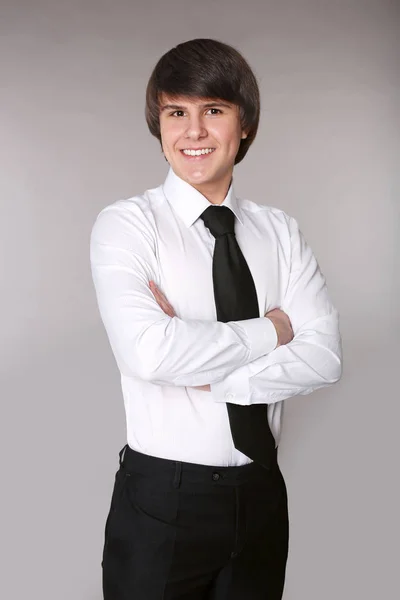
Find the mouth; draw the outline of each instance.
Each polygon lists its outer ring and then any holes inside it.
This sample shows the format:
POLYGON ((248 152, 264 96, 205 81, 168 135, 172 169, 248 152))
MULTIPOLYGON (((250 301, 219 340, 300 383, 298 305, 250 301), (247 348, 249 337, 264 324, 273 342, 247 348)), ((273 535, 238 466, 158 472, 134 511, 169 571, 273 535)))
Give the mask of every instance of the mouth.
POLYGON ((210 156, 215 150, 215 148, 209 148, 187 149, 181 149, 180 152, 184 157, 186 159, 192 161, 196 161, 203 160, 210 156))

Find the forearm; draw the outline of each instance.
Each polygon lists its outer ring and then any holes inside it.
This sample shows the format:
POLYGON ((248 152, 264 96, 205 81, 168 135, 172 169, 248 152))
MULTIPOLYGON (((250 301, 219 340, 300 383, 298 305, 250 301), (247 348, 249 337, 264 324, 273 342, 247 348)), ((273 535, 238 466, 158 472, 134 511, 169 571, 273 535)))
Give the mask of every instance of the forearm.
POLYGON ((163 317, 158 321, 151 321, 145 325, 141 324, 135 328, 133 324, 117 332, 103 314, 103 319, 115 358, 122 374, 140 378, 158 385, 197 386, 222 380, 237 368, 251 362, 253 356, 268 350, 267 342, 263 351, 258 343, 255 347, 247 335, 246 330, 237 323, 224 323, 195 320, 185 321, 178 318, 163 317))
POLYGON ((342 354, 337 311, 333 311, 330 315, 309 323, 301 330, 289 344, 277 348, 266 356, 260 358, 236 370, 221 382, 210 385, 214 400, 218 402, 230 402, 245 405, 256 403, 262 403, 271 404, 298 395, 308 394, 317 389, 333 384, 340 379, 342 368, 342 354))

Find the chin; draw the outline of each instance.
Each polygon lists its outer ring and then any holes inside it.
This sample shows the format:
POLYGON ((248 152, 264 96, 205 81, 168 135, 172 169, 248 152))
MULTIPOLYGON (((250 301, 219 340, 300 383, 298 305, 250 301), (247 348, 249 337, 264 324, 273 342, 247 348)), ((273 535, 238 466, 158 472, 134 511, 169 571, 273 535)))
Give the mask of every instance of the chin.
POLYGON ((186 178, 186 181, 192 185, 197 187, 206 185, 211 183, 214 181, 213 178, 209 177, 200 177, 190 176, 186 178))
POLYGON ((184 169, 178 169, 176 172, 181 178, 191 182, 201 183, 209 181, 212 177, 211 174, 205 173, 201 171, 197 171, 193 168, 189 169, 182 168, 184 169))

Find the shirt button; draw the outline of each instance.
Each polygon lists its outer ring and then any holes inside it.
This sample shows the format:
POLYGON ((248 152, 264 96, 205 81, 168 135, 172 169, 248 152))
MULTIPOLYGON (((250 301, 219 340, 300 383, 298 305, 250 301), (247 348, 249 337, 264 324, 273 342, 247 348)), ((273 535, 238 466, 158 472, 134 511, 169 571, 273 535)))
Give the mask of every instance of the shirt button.
POLYGON ((228 401, 233 399, 235 396, 236 395, 232 393, 229 393, 225 394, 225 396, 228 401))
POLYGON ((216 481, 220 479, 220 477, 219 473, 215 472, 212 474, 212 478, 215 482, 216 481))

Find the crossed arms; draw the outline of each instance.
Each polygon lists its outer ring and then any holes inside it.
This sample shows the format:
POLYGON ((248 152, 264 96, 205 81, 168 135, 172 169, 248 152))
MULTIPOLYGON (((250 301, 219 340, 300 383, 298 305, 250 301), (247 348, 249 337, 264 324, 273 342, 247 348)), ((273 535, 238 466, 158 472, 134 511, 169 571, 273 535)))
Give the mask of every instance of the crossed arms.
MULTIPOLYGON (((279 309, 274 309, 266 313, 265 317, 271 320, 275 327, 277 335, 277 347, 291 342, 294 336, 289 317, 284 312, 279 309)), ((149 284, 152 292, 156 300, 163 312, 172 318, 177 316, 172 306, 154 281, 150 281, 149 284)), ((211 387, 208 384, 204 386, 195 386, 195 388, 204 391, 211 391, 211 387)))
POLYGON ((291 260, 289 282, 280 309, 289 317, 294 336, 291 342, 277 347, 277 332, 272 321, 265 317, 227 323, 191 319, 185 320, 166 314, 159 304, 150 288, 149 282, 157 279, 158 267, 148 223, 139 208, 133 205, 128 212, 121 202, 108 207, 99 216, 92 230, 91 241, 91 268, 100 312, 118 367, 123 375, 140 378, 158 385, 197 387, 210 385, 213 400, 240 404, 273 403, 300 394, 307 394, 316 389, 335 383, 341 377, 341 346, 338 315, 329 298, 325 281, 314 256, 299 229, 295 220, 289 217, 291 244, 291 260))

